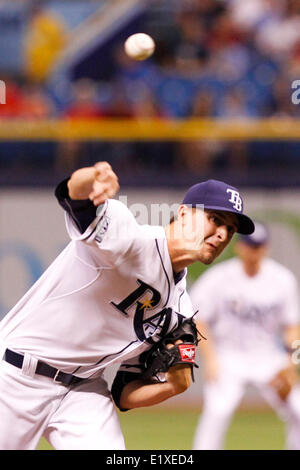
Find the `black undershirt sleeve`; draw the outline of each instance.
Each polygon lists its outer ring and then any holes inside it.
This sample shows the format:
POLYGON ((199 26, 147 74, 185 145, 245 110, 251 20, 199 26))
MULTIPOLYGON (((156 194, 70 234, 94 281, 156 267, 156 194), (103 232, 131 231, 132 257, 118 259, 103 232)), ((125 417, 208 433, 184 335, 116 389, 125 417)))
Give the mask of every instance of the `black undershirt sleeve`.
POLYGON ((88 227, 96 217, 97 207, 89 199, 83 200, 72 200, 69 195, 67 184, 69 177, 58 184, 55 191, 55 195, 61 207, 68 212, 68 213, 72 218, 81 233, 84 233, 88 227))
POLYGON ((120 407, 120 398, 124 387, 129 383, 135 380, 139 379, 141 374, 131 372, 123 371, 118 371, 113 382, 111 389, 111 394, 114 401, 117 407, 123 412, 128 411, 128 409, 124 409, 120 407))

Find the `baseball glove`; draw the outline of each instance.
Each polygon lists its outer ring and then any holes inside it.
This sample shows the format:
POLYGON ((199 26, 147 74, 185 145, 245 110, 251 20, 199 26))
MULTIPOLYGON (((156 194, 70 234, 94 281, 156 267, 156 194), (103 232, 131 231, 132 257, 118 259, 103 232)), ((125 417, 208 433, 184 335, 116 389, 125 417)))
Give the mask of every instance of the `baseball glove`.
POLYGON ((289 366, 284 369, 280 370, 276 375, 269 383, 269 384, 276 392, 279 397, 282 401, 286 401, 287 398, 290 393, 292 388, 297 382, 298 378, 296 370, 294 366, 289 366))
POLYGON ((196 347, 199 341, 198 338, 198 333, 195 322, 192 318, 187 319, 183 319, 179 326, 160 341, 154 345, 151 349, 142 355, 141 359, 145 371, 142 376, 146 379, 155 379, 161 382, 159 375, 161 373, 166 373, 172 367, 176 365, 188 365, 192 371, 192 378, 194 382, 193 368, 199 366, 195 363, 196 347), (174 344, 180 342, 180 344, 174 344))

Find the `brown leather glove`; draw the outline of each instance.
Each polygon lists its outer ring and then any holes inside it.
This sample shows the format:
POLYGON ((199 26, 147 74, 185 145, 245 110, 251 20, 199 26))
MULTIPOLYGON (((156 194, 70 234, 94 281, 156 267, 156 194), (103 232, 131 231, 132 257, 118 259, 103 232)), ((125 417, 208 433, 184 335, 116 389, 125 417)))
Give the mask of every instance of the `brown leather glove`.
POLYGON ((294 366, 291 365, 279 371, 273 379, 269 383, 270 386, 275 389, 276 392, 280 399, 284 401, 286 400, 293 386, 297 383, 298 379, 298 375, 296 370, 294 366))

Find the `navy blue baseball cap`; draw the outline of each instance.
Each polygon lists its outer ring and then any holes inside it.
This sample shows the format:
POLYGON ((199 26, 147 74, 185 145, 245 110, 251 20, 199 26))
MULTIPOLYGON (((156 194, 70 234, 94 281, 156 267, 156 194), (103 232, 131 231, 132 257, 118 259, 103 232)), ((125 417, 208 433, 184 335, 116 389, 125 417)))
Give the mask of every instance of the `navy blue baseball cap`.
POLYGON ((270 234, 269 230, 265 224, 255 221, 255 229, 253 233, 249 235, 240 235, 238 240, 250 246, 257 247, 264 245, 268 243, 270 239, 270 234))
POLYGON ((182 203, 189 206, 194 207, 198 205, 203 205, 205 209, 213 209, 233 213, 237 216, 239 226, 238 229, 238 233, 246 235, 249 235, 253 233, 255 227, 253 221, 243 213, 243 201, 239 192, 236 188, 221 181, 211 179, 194 185, 188 189, 182 203))

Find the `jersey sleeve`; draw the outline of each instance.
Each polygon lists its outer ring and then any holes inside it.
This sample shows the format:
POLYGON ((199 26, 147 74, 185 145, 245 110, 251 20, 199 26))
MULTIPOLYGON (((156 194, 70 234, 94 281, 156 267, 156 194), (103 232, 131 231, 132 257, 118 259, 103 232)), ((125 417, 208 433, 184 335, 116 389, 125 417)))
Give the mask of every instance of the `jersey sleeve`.
POLYGON ((67 181, 69 180, 65 180, 56 187, 56 196, 60 205, 64 208, 67 231, 71 240, 90 247, 89 254, 78 246, 78 253, 81 258, 92 256, 96 265, 99 260, 99 266, 108 267, 116 266, 122 263, 124 258, 128 258, 134 253, 143 249, 143 245, 142 241, 143 235, 141 228, 130 211, 125 204, 113 199, 109 199, 103 204, 97 207, 89 200, 71 200, 68 194, 67 181))
POLYGON ((61 207, 68 213, 70 218, 72 218, 73 222, 81 234, 84 233, 89 226, 97 216, 97 209, 94 205, 89 199, 85 200, 72 200, 69 196, 68 188, 67 185, 69 178, 64 180, 57 186, 55 191, 55 195, 61 207))
POLYGON ((122 412, 128 411, 128 409, 120 408, 120 400, 122 392, 125 386, 131 382, 140 378, 143 371, 143 368, 138 358, 135 358, 123 363, 122 363, 119 369, 116 374, 111 387, 111 394, 115 404, 122 412))
POLYGON ((86 236, 82 240, 92 248, 97 257, 101 258, 102 266, 112 267, 121 265, 126 260, 127 262, 134 257, 140 255, 145 251, 146 243, 145 232, 137 222, 132 214, 125 204, 116 200, 110 199, 105 202, 104 207, 100 209, 96 218, 88 228, 86 232, 86 236))

